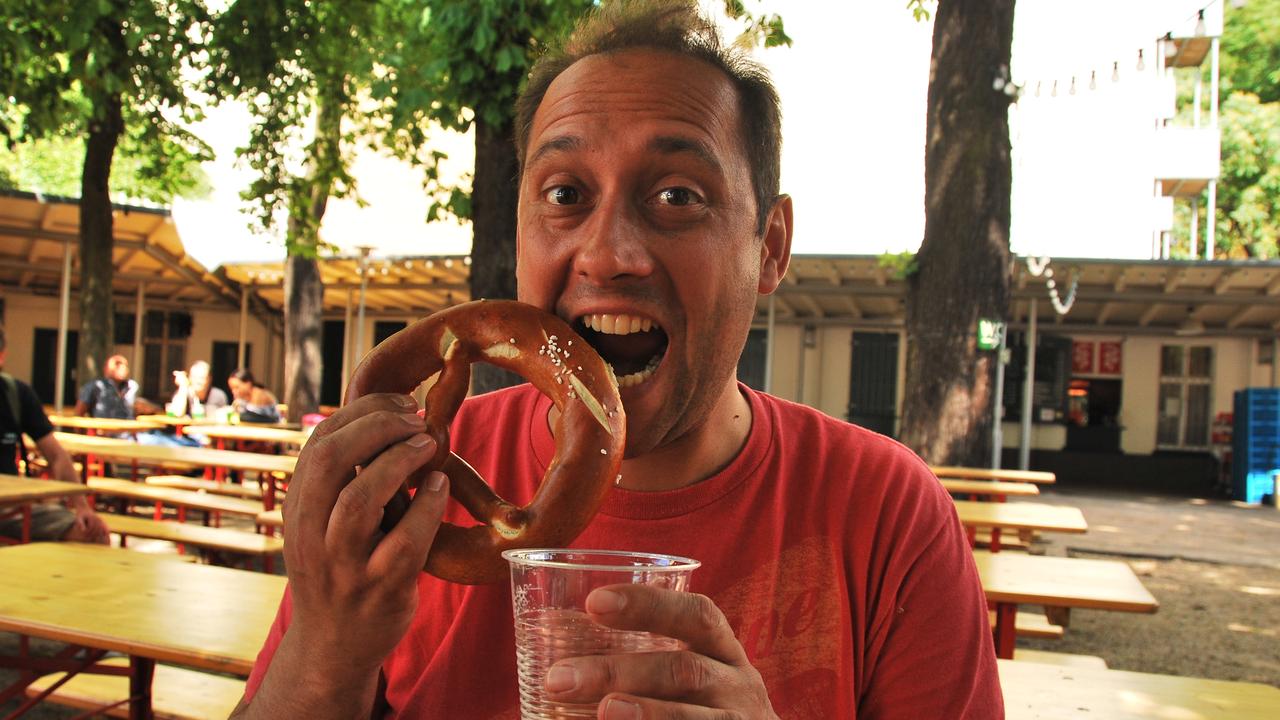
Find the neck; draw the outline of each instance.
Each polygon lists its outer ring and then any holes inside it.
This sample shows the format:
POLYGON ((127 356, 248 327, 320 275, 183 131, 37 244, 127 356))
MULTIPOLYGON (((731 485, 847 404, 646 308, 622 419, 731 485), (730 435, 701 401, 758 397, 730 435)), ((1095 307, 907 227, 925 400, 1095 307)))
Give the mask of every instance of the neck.
POLYGON ((731 379, 704 420, 680 437, 649 452, 623 460, 621 488, 651 492, 676 489, 689 486, 707 479, 727 467, 743 448, 749 435, 752 422, 751 406, 738 387, 736 380, 731 379))

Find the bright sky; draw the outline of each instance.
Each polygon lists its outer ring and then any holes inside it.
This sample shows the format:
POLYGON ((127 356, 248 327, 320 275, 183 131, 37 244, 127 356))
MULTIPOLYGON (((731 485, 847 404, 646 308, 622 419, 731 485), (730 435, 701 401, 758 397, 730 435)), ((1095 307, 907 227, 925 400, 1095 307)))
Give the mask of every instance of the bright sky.
MULTIPOLYGON (((1154 213, 1149 151, 1155 86, 1154 39, 1182 26, 1189 35, 1197 10, 1211 0, 1017 0, 1012 70, 1014 81, 1027 86, 1011 117, 1014 148, 1013 251, 1066 256, 1149 257, 1154 213), (1145 48, 1146 72, 1136 71, 1137 49, 1145 48), (1090 70, 1097 70, 1097 90, 1088 90, 1090 70), (1111 82, 1113 62, 1118 62, 1120 82, 1111 82), (1077 76, 1077 95, 1068 94, 1071 76, 1077 76), (1060 94, 1049 97, 1056 77, 1060 94), (1042 96, 1033 95, 1039 79, 1042 96)), ((796 253, 878 253, 917 249, 923 232, 923 151, 932 23, 916 23, 903 2, 768 2, 747 6, 782 13, 794 46, 759 52, 779 87, 784 115, 783 189, 796 199, 796 253)), ((426 206, 420 175, 397 161, 365 153, 353 168, 367 207, 358 209, 352 201, 331 201, 322 227, 322 237, 351 253, 359 245, 374 245, 374 256, 469 252, 470 228, 453 223, 424 224, 426 206)), ((216 191, 207 201, 175 203, 174 216, 188 251, 210 269, 226 261, 283 259, 282 244, 248 232, 238 196, 252 174, 234 166, 234 148, 244 140, 248 120, 242 108, 217 109, 197 132, 214 146, 219 158, 207 168, 216 191)), ((460 168, 471 163, 470 138, 454 136, 440 141, 460 168)))

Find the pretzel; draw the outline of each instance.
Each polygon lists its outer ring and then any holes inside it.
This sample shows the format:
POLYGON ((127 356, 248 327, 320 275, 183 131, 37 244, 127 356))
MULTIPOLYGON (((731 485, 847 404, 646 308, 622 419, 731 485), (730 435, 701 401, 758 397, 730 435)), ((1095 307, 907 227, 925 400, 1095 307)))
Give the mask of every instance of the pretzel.
POLYGON ((498 582, 509 576, 501 551, 516 548, 566 546, 587 527, 619 473, 625 442, 625 417, 611 367, 560 318, 527 304, 512 301, 482 300, 458 305, 419 320, 376 346, 355 370, 348 384, 346 403, 373 392, 410 393, 437 371, 441 374, 427 394, 425 404, 426 432, 436 440, 437 452, 430 462, 401 488, 385 509, 382 528, 388 529, 400 520, 408 506, 410 485, 417 487, 428 471, 439 469, 449 476, 451 495, 481 524, 468 527, 442 523, 423 569, 442 579, 467 584, 498 582), (449 436, 451 422, 468 391, 471 363, 481 361, 519 373, 552 400, 559 412, 555 428, 556 452, 532 500, 522 508, 499 497, 467 462, 450 451, 449 436))

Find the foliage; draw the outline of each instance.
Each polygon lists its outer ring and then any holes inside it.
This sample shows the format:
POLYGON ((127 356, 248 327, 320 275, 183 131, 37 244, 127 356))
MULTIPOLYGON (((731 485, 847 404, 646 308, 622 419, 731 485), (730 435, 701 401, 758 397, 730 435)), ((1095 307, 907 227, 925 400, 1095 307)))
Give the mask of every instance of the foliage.
POLYGON ((878 257, 877 266, 890 271, 894 280, 905 280, 915 274, 919 269, 916 253, 909 251, 898 253, 883 253, 878 257))
MULTIPOLYGON (((1280 258, 1277 245, 1280 234, 1280 103, 1262 103, 1256 95, 1236 91, 1221 105, 1219 119, 1222 141, 1222 163, 1217 192, 1215 256, 1238 258, 1280 258)), ((1175 214, 1175 244, 1171 251, 1175 257, 1189 257, 1189 238, 1190 206, 1179 202, 1175 214)), ((1204 203, 1199 203, 1197 220, 1203 229, 1207 211, 1204 203)), ((1200 242, 1204 241, 1204 230, 1200 234, 1200 242)))
MULTIPOLYGON (((83 139, 58 136, 14 144, 11 149, 0 147, 0 188, 30 191, 73 198, 79 194, 85 152, 83 139)), ((141 169, 147 163, 146 150, 129 141, 117 151, 110 179, 110 188, 113 195, 129 203, 147 202, 159 205, 167 205, 174 197, 199 198, 207 196, 211 190, 207 174, 194 158, 184 155, 173 158, 161 168, 168 175, 157 181, 145 175, 141 169)))
POLYGON ((1224 97, 1237 90, 1256 94, 1262 103, 1280 102, 1280 0, 1250 0, 1238 8, 1235 2, 1224 4, 1225 31, 1221 40, 1221 89, 1224 97))
POLYGON ((161 200, 191 191, 198 181, 191 173, 200 161, 212 158, 209 148, 182 126, 200 118, 200 109, 187 101, 180 76, 203 52, 201 36, 209 18, 201 0, 171 0, 163 4, 122 0, 100 0, 84 3, 67 0, 4 0, 3 30, 0 34, 0 96, 9 98, 11 105, 0 117, 0 129, 11 151, 17 144, 51 138, 84 138, 94 123, 101 122, 111 101, 120 101, 126 133, 121 151, 133 158, 137 192, 150 199, 161 200))
POLYGON ((917 22, 924 22, 931 19, 931 12, 928 6, 934 4, 933 0, 908 0, 906 7, 911 10, 914 18, 917 22))

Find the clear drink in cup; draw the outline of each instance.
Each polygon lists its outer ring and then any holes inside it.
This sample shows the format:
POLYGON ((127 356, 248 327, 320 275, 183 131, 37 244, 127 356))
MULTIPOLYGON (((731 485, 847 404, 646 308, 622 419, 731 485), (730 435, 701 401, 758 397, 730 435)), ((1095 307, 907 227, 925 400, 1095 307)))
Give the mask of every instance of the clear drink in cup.
POLYGON ((680 591, 687 590, 689 579, 700 563, 687 558, 650 553, 619 551, 552 549, 505 550, 502 556, 510 562, 521 715, 523 720, 597 717, 597 704, 550 702, 544 689, 547 671, 554 663, 566 658, 593 655, 681 650, 678 640, 646 632, 613 630, 593 622, 584 610, 586 597, 594 588, 623 583, 642 584, 680 591))

